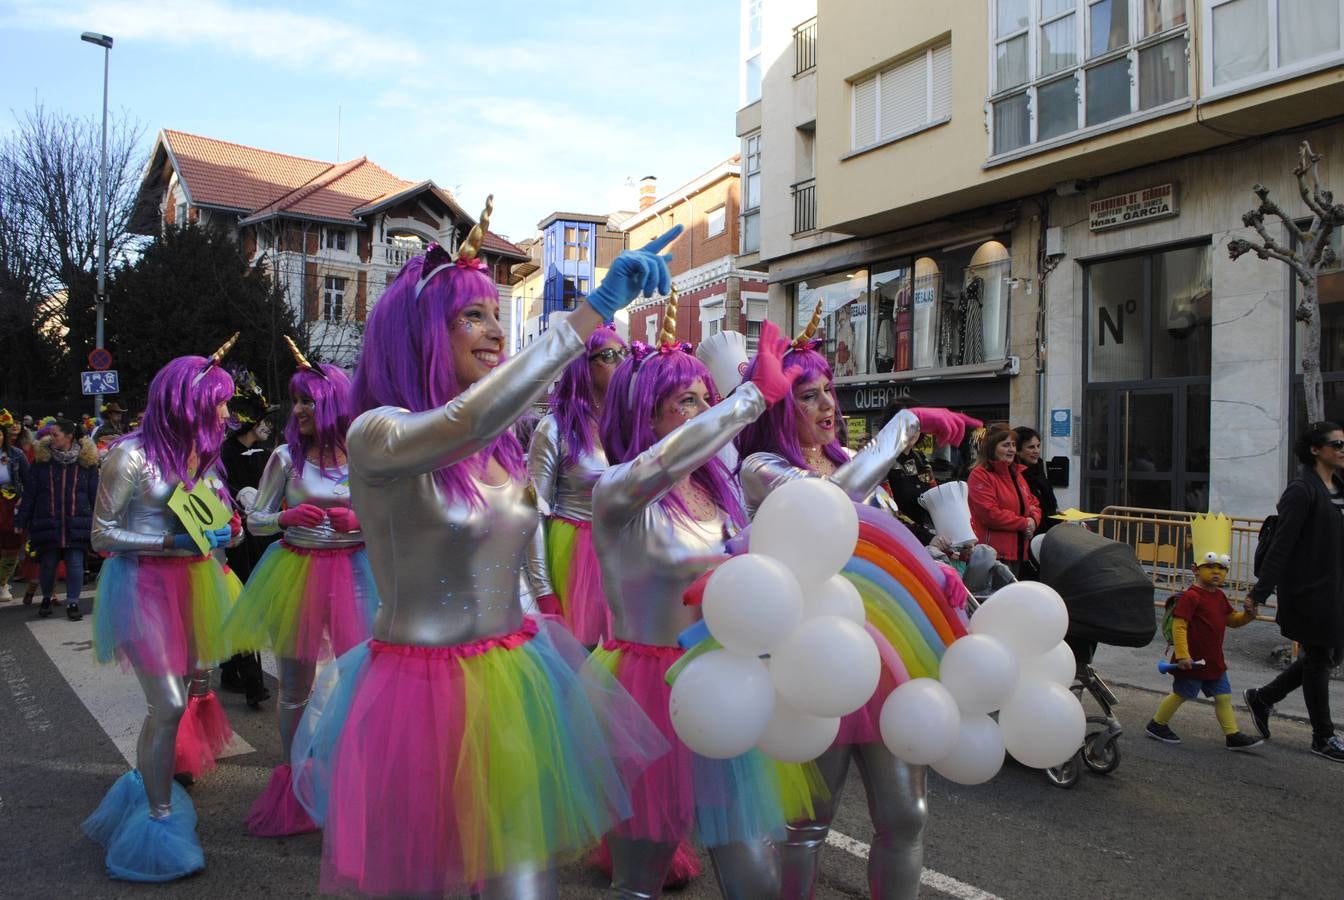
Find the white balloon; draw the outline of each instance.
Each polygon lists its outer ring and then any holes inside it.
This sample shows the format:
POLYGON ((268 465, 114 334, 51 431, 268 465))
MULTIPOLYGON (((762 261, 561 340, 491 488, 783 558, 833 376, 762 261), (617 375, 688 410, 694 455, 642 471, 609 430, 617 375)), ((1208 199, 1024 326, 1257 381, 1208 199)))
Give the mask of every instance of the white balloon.
POLYGON ((939 680, 955 699, 962 714, 984 714, 1000 708, 1011 697, 1019 678, 1017 660, 1005 644, 995 638, 982 634, 968 634, 958 639, 946 648, 939 667, 939 680))
POLYGON ((773 713, 775 695, 766 666, 758 659, 738 655, 726 650, 716 649, 692 660, 673 685, 669 702, 670 718, 676 734, 689 748, 703 756, 719 759, 735 758, 753 748, 764 732, 773 713))
POLYGON ((884 703, 880 719, 880 730, 885 745, 897 757, 907 763, 917 765, 930 765, 949 755, 956 746, 961 718, 956 701, 943 685, 931 678, 915 678, 895 688, 884 703))
POLYGON ((771 679, 782 700, 801 712, 820 717, 843 716, 858 709, 871 698, 878 685, 881 663, 877 647, 867 632, 854 622, 835 616, 823 616, 801 622, 787 640, 772 653, 769 667, 771 679))
POLYGON ((713 573, 706 584, 703 602, 703 616, 711 633, 725 648, 744 655, 755 656, 770 652, 790 634, 801 619, 803 604, 801 589, 795 577, 782 562, 760 554, 748 553, 725 561, 713 573))
POLYGON ((751 551, 772 557, 787 565, 803 585, 805 593, 811 587, 837 574, 854 553, 859 533, 858 515, 849 497, 836 485, 818 478, 804 478, 787 483, 772 492, 761 505, 753 519, 749 542, 751 551))
POLYGON ((1020 657, 1033 656, 1047 652, 1063 639, 1068 627, 1068 611, 1060 595, 1051 588, 1038 582, 1018 582, 1003 587, 988 598, 971 618, 970 632, 990 635, 1001 640, 1020 657))
POLYGON ((838 616, 852 621, 861 626, 866 623, 866 614, 861 595, 855 585, 842 575, 836 575, 810 588, 803 601, 802 618, 809 619, 830 615, 838 616))
POLYGON ((1073 683, 1077 668, 1075 657, 1071 648, 1065 642, 1060 642, 1044 654, 1019 659, 1020 675, 1020 685, 1030 681, 1048 681, 1068 687, 1073 683))
POLYGON ((1030 767, 1047 768, 1061 764, 1079 749, 1085 737, 1086 715, 1077 697, 1067 688, 1054 682, 1034 681, 1024 683, 999 713, 999 722, 1005 746, 1015 759, 1030 767))
POLYGON ((769 757, 783 762, 800 763, 811 761, 819 756, 833 744, 838 733, 841 720, 837 717, 818 717, 799 712, 777 697, 772 718, 756 747, 769 757))
POLYGON ((1002 767, 1005 753, 1004 742, 998 724, 986 714, 962 714, 956 744, 951 753, 932 764, 933 769, 948 780, 967 785, 981 784, 991 779, 1002 767))

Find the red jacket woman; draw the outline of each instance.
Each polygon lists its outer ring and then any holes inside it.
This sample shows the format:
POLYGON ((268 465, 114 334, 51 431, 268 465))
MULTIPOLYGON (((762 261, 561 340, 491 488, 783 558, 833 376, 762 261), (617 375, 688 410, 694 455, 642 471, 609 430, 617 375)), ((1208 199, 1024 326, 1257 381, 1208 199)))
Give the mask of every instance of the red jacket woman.
POLYGON ((1026 558, 1027 546, 1040 523, 1042 514, 1039 503, 1026 484, 1022 475, 1023 466, 1016 462, 1015 434, 1009 430, 992 430, 983 438, 980 463, 968 475, 968 495, 973 528, 980 542, 989 544, 1015 573, 1019 562, 1026 558))

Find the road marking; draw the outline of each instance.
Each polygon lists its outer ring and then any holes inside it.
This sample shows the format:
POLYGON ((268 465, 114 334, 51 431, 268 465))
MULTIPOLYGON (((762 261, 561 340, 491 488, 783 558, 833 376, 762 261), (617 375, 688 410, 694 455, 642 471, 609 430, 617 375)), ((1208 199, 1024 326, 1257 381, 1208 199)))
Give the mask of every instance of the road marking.
POLYGON ((0 674, 14 700, 16 708, 28 729, 34 733, 41 733, 51 730, 53 724, 35 695, 30 684, 17 659, 11 650, 0 651, 0 674))
MULTIPOLYGON (((921 875, 921 885, 960 900, 1002 900, 995 895, 947 875, 925 868, 921 875)), ((828 832, 827 843, 861 859, 869 859, 870 845, 832 829, 828 832)))
MULTIPOLYGON (((92 645, 92 615, 79 622, 44 620, 27 623, 30 632, 81 701, 112 741, 128 764, 134 766, 136 744, 145 715, 145 700, 137 681, 130 672, 123 674, 117 666, 100 665, 96 661, 92 645)), ((222 758, 255 752, 254 748, 235 733, 231 741, 218 756, 222 758)))

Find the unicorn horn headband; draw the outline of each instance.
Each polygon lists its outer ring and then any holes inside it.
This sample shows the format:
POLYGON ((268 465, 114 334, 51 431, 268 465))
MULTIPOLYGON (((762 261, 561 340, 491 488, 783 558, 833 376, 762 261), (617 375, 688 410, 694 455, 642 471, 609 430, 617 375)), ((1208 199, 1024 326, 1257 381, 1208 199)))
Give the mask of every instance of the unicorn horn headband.
POLYGON ((324 380, 327 380, 327 375, 319 366, 315 366, 309 362, 294 341, 289 335, 284 335, 284 339, 288 346, 299 369, 312 372, 324 380))
POLYGON ((668 346, 676 343, 677 311, 679 295, 674 286, 665 305, 662 327, 657 342, 659 346, 668 346))
POLYGON ((192 380, 193 386, 199 383, 210 370, 220 364, 228 352, 236 343, 241 335, 237 331, 208 358, 206 363, 192 380))
POLYGON ((479 258, 480 249, 493 211, 493 193, 486 197, 486 203, 478 222, 470 231, 459 247, 456 257, 450 257, 447 251, 437 242, 431 243, 425 252, 425 259, 422 269, 424 273, 415 286, 415 296, 418 297, 430 280, 441 271, 453 265, 468 268, 482 269, 486 267, 484 261, 479 258))
MULTIPOLYGON (((678 342, 676 337, 677 315, 679 294, 675 287, 670 291, 664 310, 662 327, 653 348, 640 341, 631 341, 631 360, 634 367, 638 368, 647 357, 656 352, 665 355, 676 352, 691 353, 692 347, 688 342, 678 342)), ((633 400, 636 382, 632 375, 630 382, 630 399, 633 400)))
POLYGON ((819 299, 816 305, 812 316, 802 332, 800 332, 793 342, 792 347, 796 349, 808 348, 811 343, 822 318, 823 300, 819 299))

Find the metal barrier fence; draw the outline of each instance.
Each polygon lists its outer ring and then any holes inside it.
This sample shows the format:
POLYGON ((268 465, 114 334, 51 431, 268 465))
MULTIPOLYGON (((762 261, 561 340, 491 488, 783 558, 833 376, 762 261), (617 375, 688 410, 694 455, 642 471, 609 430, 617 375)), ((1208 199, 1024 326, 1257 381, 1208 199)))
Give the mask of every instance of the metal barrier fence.
MULTIPOLYGON (((1130 545, 1144 569, 1151 574, 1155 591, 1178 593, 1193 583, 1194 577, 1191 567, 1193 552, 1190 542, 1190 520, 1199 513, 1118 506, 1108 506, 1098 516, 1095 527, 1102 536, 1130 545)), ((1231 563, 1224 591, 1234 603, 1244 598, 1254 584, 1253 559, 1263 518, 1230 516, 1232 527, 1231 563)), ((1273 622, 1273 615, 1261 613, 1260 620, 1273 622)), ((1262 609, 1273 605, 1273 598, 1262 609)))

